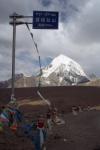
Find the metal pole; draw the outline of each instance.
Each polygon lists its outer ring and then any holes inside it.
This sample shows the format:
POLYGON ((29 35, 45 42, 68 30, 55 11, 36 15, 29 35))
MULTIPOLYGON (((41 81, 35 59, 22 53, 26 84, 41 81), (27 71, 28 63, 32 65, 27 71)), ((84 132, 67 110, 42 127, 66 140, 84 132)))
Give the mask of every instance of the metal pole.
MULTIPOLYGON (((14 14, 10 16, 9 15, 10 19, 12 19, 12 21, 10 21, 10 23, 13 27, 13 34, 12 49, 12 79, 11 88, 12 88, 11 95, 11 100, 15 100, 15 54, 16 40, 16 26, 19 25, 26 24, 27 22, 19 21, 16 19, 27 18, 32 18, 32 16, 27 16, 19 15, 15 13, 12 13, 14 14)), ((27 23, 29 24, 33 24, 30 22, 27 23)))
POLYGON ((13 21, 13 36, 12 49, 12 87, 11 100, 14 100, 15 94, 15 53, 16 39, 16 16, 17 15, 13 14, 13 19, 12 17, 13 21))

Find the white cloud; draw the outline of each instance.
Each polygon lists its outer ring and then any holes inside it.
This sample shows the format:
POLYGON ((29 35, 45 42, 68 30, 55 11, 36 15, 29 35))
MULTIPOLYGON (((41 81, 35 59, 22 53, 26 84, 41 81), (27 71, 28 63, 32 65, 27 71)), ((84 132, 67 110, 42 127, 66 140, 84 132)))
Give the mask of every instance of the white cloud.
POLYGON ((81 13, 79 13, 76 19, 75 21, 74 19, 74 22, 70 24, 69 28, 71 32, 70 32, 72 40, 74 41, 72 42, 77 42, 78 44, 82 44, 83 42, 83 46, 85 44, 89 45, 87 44, 91 44, 98 43, 100 40, 100 1, 98 0, 92 0, 88 2, 86 6, 81 13))
MULTIPOLYGON (((19 1, 9 0, 9 4, 7 0, 0 0, 0 15, 1 19, 0 30, 0 70, 2 70, 0 76, 0 80, 3 80, 11 76, 11 63, 12 55, 11 57, 12 47, 12 28, 9 24, 10 18, 9 20, 9 15, 15 11, 20 14, 28 15, 32 15, 32 10, 51 10, 60 11, 60 22, 58 30, 35 30, 31 29, 34 35, 35 41, 37 42, 41 58, 43 59, 48 56, 55 57, 62 53, 70 57, 79 63, 84 68, 87 73, 95 73, 100 76, 99 66, 100 66, 99 58, 100 54, 100 43, 99 45, 100 37, 100 15, 99 17, 100 11, 99 7, 100 5, 100 0, 82 0, 84 1, 76 0, 61 0, 63 1, 58 0, 52 1, 47 7, 43 6, 43 1, 39 0, 34 0, 34 3, 32 0, 28 1, 23 1, 17 0, 19 1), (64 16, 61 15, 64 14, 64 16)), ((34 63, 34 59, 38 60, 37 54, 30 35, 28 31, 25 26, 17 26, 16 47, 16 73, 24 73, 28 75, 31 75, 39 69, 34 63)))

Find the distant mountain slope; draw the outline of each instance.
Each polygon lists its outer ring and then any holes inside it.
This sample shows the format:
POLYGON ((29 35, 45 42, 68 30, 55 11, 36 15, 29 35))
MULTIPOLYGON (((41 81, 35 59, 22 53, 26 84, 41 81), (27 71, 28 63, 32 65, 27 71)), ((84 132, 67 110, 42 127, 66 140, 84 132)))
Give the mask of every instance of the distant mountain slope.
MULTIPOLYGON (((15 86, 15 87, 19 88, 20 87, 35 87, 36 86, 35 79, 34 77, 27 77, 23 76, 23 77, 18 79, 17 81, 16 79, 15 86)), ((11 87, 11 83, 8 87, 9 89, 11 87)))
MULTIPOLYGON (((16 75, 15 76, 15 87, 19 88, 22 87, 35 87, 36 86, 36 82, 35 77, 31 76, 32 77, 27 77, 22 74, 18 74, 16 75)), ((0 83, 0 88, 11 88, 11 79, 1 82, 0 83)))
POLYGON ((89 82, 81 84, 81 85, 88 86, 100 86, 100 79, 97 79, 93 80, 89 82))
POLYGON ((43 86, 51 86, 49 85, 56 86, 60 86, 73 85, 77 85, 78 83, 90 81, 89 80, 87 76, 80 65, 76 62, 70 58, 64 55, 60 55, 54 59, 48 66, 43 69, 42 80, 42 82, 41 82, 43 86))

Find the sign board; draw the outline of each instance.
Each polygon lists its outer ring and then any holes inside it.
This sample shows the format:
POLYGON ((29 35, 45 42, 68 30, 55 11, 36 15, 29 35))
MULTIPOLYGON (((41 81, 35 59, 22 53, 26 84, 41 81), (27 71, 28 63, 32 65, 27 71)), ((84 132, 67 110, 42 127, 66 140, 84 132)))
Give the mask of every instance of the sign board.
POLYGON ((36 29, 58 29, 58 19, 59 15, 58 12, 44 11, 33 11, 33 28, 36 29))

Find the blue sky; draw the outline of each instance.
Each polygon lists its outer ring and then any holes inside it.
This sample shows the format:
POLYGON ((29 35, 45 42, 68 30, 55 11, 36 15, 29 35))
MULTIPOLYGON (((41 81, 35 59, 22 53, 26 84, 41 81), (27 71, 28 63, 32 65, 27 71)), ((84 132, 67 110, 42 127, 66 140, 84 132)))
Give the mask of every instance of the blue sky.
MULTIPOLYGON (((32 26, 30 26, 31 31, 34 35, 35 40, 38 45, 39 50, 43 65, 47 65, 49 56, 52 59, 61 54, 63 54, 70 57, 81 65, 85 72, 85 73, 89 74, 93 73, 100 77, 100 71, 99 69, 100 63, 99 59, 100 55, 100 0, 27 0, 0 0, 0 72, 0 80, 4 80, 11 77, 11 70, 12 38, 12 26, 8 25, 10 20, 8 16, 15 12, 22 15, 33 15, 33 10, 48 11, 58 11, 60 19, 59 20, 59 30, 38 30, 32 29, 32 26)), ((39 66, 37 65, 38 57, 34 46, 32 40, 26 27, 24 26, 17 26, 16 49, 16 73, 23 73, 26 75, 30 76, 38 72, 39 66)))

